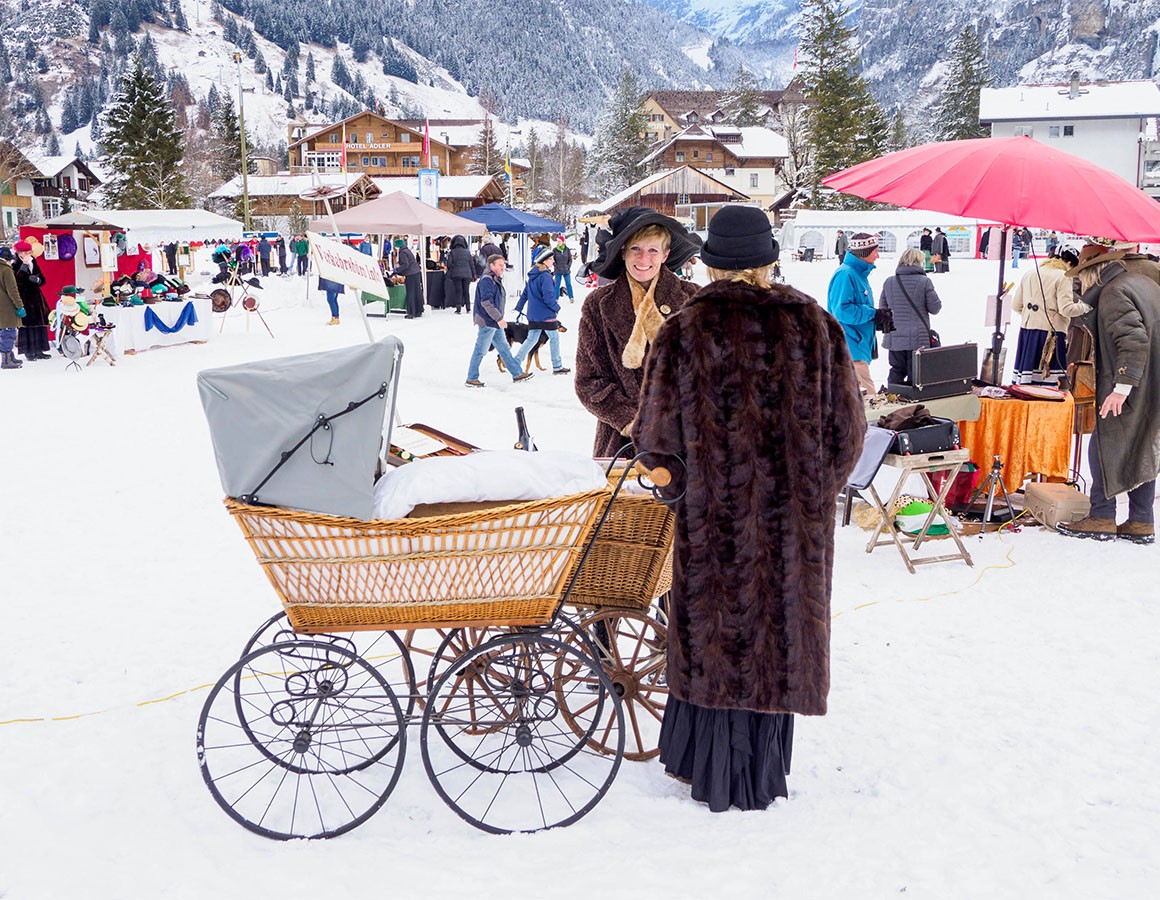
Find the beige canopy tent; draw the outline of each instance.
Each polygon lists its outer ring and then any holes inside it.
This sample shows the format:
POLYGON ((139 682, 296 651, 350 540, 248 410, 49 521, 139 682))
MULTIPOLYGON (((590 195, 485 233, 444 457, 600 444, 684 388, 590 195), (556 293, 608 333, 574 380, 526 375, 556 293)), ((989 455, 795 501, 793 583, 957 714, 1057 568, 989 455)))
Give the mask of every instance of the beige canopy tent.
MULTIPOLYGON (((423 237, 454 235, 482 236, 487 233, 487 228, 480 224, 428 205, 402 191, 398 191, 334 214, 327 220, 316 220, 309 225, 313 232, 324 233, 336 228, 341 233, 358 232, 381 235, 411 235, 423 237)), ((423 297, 427 296, 427 268, 425 257, 421 262, 421 275, 423 283, 423 297)))

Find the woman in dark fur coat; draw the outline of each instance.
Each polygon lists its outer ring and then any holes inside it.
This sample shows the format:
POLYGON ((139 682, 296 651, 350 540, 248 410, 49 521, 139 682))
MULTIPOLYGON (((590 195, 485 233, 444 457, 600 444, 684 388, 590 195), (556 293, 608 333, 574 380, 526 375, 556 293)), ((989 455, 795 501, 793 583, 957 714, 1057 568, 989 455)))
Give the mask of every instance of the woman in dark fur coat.
MULTIPOLYGON (((842 327, 813 299, 788 286, 770 284, 768 268, 772 260, 769 221, 759 209, 739 206, 722 208, 711 221, 701 257, 713 280, 659 329, 647 364, 640 407, 633 429, 637 451, 672 453, 685 459, 687 476, 673 481, 684 497, 678 502, 673 582, 668 611, 668 700, 660 732, 661 760, 669 774, 692 784, 692 797, 716 810, 765 808, 777 796, 787 796, 794 714, 824 715, 829 685, 830 602, 836 499, 860 454, 866 422, 842 327)), ((660 455, 645 457, 650 464, 665 464, 660 455)))
POLYGON ((610 457, 631 440, 630 426, 637 412, 644 362, 649 346, 665 319, 678 311, 698 288, 673 274, 700 248, 700 240, 674 219, 644 207, 630 207, 619 211, 609 220, 610 233, 590 269, 602 277, 616 280, 591 292, 584 302, 577 341, 575 387, 580 402, 598 419, 593 452, 594 457, 610 457))

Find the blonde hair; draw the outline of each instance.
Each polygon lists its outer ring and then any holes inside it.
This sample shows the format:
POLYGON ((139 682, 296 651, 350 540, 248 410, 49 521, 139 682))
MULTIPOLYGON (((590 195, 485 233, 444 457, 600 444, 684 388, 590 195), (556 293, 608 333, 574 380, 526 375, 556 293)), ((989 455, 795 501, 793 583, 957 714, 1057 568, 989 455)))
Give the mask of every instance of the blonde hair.
POLYGON ((631 234, 625 241, 625 249, 630 242, 641 240, 659 239, 663 249, 668 250, 671 245, 671 234, 668 229, 661 225, 657 224, 650 224, 631 234))
POLYGON ((769 277, 769 266, 739 270, 721 270, 708 267, 707 271, 710 281, 724 280, 742 283, 765 289, 772 287, 772 283, 769 277))
POLYGON ((1080 284, 1080 291, 1081 295, 1098 283, 1100 274, 1106 263, 1099 263, 1085 268, 1076 273, 1080 284))
POLYGON ((915 248, 908 248, 900 255, 898 265, 912 265, 923 266, 925 262, 925 254, 921 249, 915 248))

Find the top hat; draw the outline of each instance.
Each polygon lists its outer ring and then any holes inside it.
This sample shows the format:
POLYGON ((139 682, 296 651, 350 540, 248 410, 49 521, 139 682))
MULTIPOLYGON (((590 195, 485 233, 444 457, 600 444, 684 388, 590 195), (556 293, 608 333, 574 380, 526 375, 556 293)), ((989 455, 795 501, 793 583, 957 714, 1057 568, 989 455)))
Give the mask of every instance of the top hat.
POLYGON ((699 237, 687 231, 684 226, 672 218, 646 207, 633 206, 620 209, 610 217, 608 235, 602 244, 598 233, 599 256, 591 263, 590 269, 606 279, 614 280, 625 270, 622 254, 625 245, 632 236, 648 225, 659 225, 669 231, 671 239, 669 251, 665 266, 672 271, 676 271, 688 260, 700 251, 702 242, 699 237))

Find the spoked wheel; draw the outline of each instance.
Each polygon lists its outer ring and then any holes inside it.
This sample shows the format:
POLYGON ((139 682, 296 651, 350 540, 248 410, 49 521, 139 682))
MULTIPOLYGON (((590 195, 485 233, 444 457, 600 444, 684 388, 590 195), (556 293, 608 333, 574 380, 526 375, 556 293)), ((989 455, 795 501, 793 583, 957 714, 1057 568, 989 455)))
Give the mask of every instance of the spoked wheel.
POLYGON ((290 643, 305 639, 332 644, 360 657, 376 667, 384 677, 403 706, 404 715, 409 719, 413 713, 418 693, 413 663, 407 645, 394 631, 369 631, 334 634, 300 635, 294 632, 283 610, 261 625, 249 639, 242 653, 243 657, 261 646, 282 643, 290 643))
POLYGON ((438 631, 443 637, 431 660, 425 684, 429 691, 452 662, 466 656, 469 652, 494 638, 506 633, 508 629, 493 626, 491 627, 468 627, 438 631))
POLYGON ((623 717, 609 681, 596 663, 572 646, 538 633, 506 633, 469 652, 445 671, 429 695, 422 723, 421 744, 425 766, 435 790, 460 817, 481 830, 497 833, 533 831, 571 824, 587 814, 604 796, 619 770, 621 754, 592 750, 587 739, 578 740, 574 729, 590 721, 593 730, 608 718, 613 722, 608 745, 624 747, 623 717), (595 700, 586 712, 577 714, 574 724, 565 721, 561 709, 561 696, 578 710, 583 700, 571 692, 583 692, 584 702, 595 700), (564 686, 556 683, 560 671, 584 674, 564 686), (598 685, 594 694, 587 685, 598 685))
MULTIPOLYGON (((668 692, 666 679, 667 631, 663 612, 655 609, 651 614, 641 611, 608 608, 593 613, 581 621, 581 627, 595 646, 595 656, 620 699, 627 722, 627 736, 623 753, 626 760, 641 761, 656 757, 659 753, 659 734, 668 692)), ((590 713, 596 703, 598 684, 578 668, 576 672, 562 672, 557 687, 574 679, 589 678, 586 692, 568 692, 560 696, 562 714, 578 736, 589 736, 591 748, 610 754, 618 752, 613 722, 606 718, 592 733, 590 713)))
POLYGON ((197 750, 203 777, 213 797, 231 817, 251 831, 275 839, 335 837, 359 825, 379 809, 397 783, 405 754, 406 726, 398 700, 378 669, 347 649, 325 641, 299 639, 262 646, 240 659, 219 679, 206 700, 198 725, 197 750))

